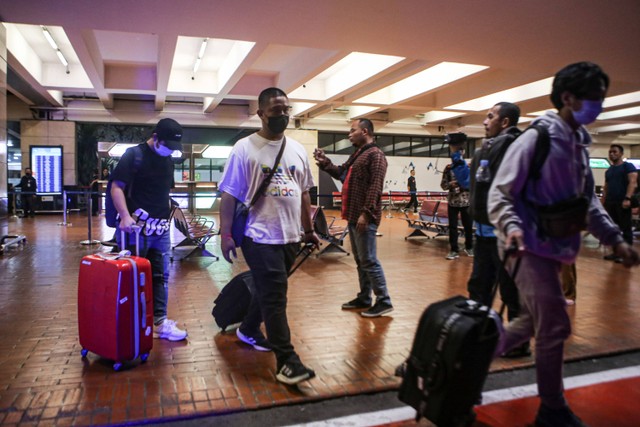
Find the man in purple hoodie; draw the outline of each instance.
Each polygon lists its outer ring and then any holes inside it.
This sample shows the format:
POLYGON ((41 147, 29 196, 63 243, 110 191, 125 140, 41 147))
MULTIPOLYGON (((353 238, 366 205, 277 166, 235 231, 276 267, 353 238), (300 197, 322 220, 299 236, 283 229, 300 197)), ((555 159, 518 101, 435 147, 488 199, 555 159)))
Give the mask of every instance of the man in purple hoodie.
MULTIPOLYGON (((586 148, 592 141, 584 126, 595 121, 600 112, 609 84, 609 77, 594 63, 582 62, 567 66, 557 73, 553 82, 551 99, 558 112, 548 112, 533 123, 548 128, 550 139, 549 153, 540 171, 540 179, 532 179, 529 172, 535 152, 538 133, 533 130, 524 132, 517 142, 510 145, 490 188, 488 206, 489 215, 502 243, 507 246, 517 246, 520 265, 515 280, 520 294, 521 306, 520 316, 507 326, 496 351, 497 356, 535 337, 535 357, 538 388, 541 404, 535 422, 536 426, 584 426, 582 422, 569 408, 564 397, 562 374, 564 341, 570 336, 571 329, 560 281, 560 265, 574 263, 582 240, 579 229, 569 233, 556 233, 570 228, 542 221, 539 207, 549 207, 568 200, 584 199, 583 215, 576 215, 575 209, 565 224, 573 224, 588 217, 588 231, 606 245, 611 246, 627 268, 639 264, 639 254, 623 240, 621 231, 608 215, 595 195, 593 176, 590 169, 586 148)), ((511 259, 511 272, 516 262, 511 259)))

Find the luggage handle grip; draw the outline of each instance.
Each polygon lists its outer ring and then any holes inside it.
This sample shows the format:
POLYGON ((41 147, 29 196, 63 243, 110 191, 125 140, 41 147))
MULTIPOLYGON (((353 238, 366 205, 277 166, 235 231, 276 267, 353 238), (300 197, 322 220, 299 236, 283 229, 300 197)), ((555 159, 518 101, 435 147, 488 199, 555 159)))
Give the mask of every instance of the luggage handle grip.
MULTIPOLYGON (((135 232, 136 238, 135 244, 136 246, 136 256, 139 256, 139 239, 142 228, 140 225, 132 225, 131 228, 135 232)), ((125 237, 125 231, 121 229, 121 241, 120 239, 121 246, 121 250, 119 254, 121 256, 130 256, 131 252, 126 250, 125 237)))

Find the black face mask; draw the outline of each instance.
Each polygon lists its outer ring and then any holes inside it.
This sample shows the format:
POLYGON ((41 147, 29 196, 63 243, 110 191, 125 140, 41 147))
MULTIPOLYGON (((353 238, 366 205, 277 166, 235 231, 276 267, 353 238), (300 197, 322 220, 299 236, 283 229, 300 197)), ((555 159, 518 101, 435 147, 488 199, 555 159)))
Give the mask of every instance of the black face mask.
POLYGON ((269 130, 275 134, 283 133, 287 126, 289 122, 289 116, 285 115, 282 115, 274 117, 268 117, 268 125, 269 130))

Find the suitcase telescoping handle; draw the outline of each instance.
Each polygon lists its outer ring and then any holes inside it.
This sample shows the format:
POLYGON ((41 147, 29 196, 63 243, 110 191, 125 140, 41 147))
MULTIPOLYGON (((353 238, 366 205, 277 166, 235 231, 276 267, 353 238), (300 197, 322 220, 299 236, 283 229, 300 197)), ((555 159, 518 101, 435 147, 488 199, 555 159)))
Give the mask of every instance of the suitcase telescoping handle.
MULTIPOLYGON (((491 298, 481 330, 481 338, 486 336, 487 329, 492 318, 492 312, 491 308, 495 299, 499 286, 500 282, 509 274, 506 268, 509 258, 513 256, 517 256, 518 249, 516 245, 514 243, 505 249, 505 250, 500 269, 498 272, 496 279, 491 292, 491 298)), ((519 270, 521 258, 517 257, 511 276, 511 280, 515 280, 518 270, 519 270)), ((499 319, 502 319, 506 305, 503 302, 498 315, 499 319)))
MULTIPOLYGON (((132 225, 131 227, 135 234, 135 240, 136 256, 139 256, 139 239, 142 227, 138 225, 132 225)), ((128 255, 131 253, 127 253, 126 247, 127 237, 125 231, 121 229, 121 237, 120 241, 121 245, 121 255, 128 255)))

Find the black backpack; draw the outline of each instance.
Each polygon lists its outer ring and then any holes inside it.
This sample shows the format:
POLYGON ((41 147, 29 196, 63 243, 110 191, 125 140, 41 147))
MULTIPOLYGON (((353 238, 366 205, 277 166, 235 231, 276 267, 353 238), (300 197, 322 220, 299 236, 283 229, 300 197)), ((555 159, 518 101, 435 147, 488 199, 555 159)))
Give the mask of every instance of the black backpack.
MULTIPOLYGON (((109 180, 105 192, 105 218, 107 226, 114 228, 117 226, 117 221, 118 213, 111 196, 111 192, 112 180, 109 180)), ((133 172, 134 176, 138 171, 142 163, 143 152, 140 146, 137 145, 131 148, 134 152, 133 172)), ((128 184, 126 191, 127 199, 131 196, 133 184, 128 184)))
POLYGON ((539 179, 542 166, 548 155, 550 148, 550 139, 547 127, 537 124, 533 124, 521 132, 515 127, 511 129, 506 133, 497 137, 489 149, 482 149, 479 155, 474 160, 475 169, 471 171, 471 179, 474 184, 471 193, 470 208, 473 219, 482 224, 491 224, 489 218, 487 209, 488 195, 493 179, 498 171, 505 154, 510 145, 521 135, 531 129, 533 129, 538 132, 538 136, 533 160, 530 169, 529 177, 535 180, 539 179), (477 182, 474 175, 481 160, 489 160, 490 178, 488 182, 477 182))

